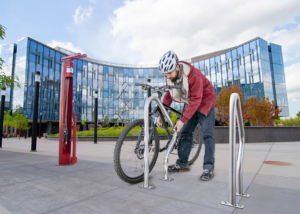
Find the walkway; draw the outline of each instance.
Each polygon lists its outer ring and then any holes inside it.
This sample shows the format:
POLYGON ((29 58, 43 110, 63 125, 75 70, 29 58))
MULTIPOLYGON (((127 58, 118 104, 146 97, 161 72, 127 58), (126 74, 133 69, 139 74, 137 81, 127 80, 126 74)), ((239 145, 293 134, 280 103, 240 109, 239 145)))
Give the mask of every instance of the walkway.
MULTIPOLYGON (((187 173, 174 173, 169 175, 176 180, 172 182, 165 182, 158 180, 162 175, 162 169, 163 153, 159 155, 158 161, 150 176, 150 184, 154 185, 156 189, 150 190, 138 188, 139 184, 135 185, 126 184, 117 177, 113 165, 113 158, 114 142, 103 142, 96 144, 92 142, 78 142, 78 163, 71 166, 56 166, 58 159, 58 142, 48 141, 44 139, 38 139, 37 152, 30 152, 30 139, 24 140, 15 138, 3 141, 3 146, 0 150, 0 213, 28 214, 39 213, 85 213, 89 214, 98 213, 154 213, 158 214, 195 213, 238 213, 245 214, 262 213, 267 214, 298 213, 300 206, 300 142, 264 143, 258 143, 246 144, 244 163, 244 188, 251 197, 243 199, 239 202, 246 207, 242 210, 220 205, 221 200, 228 201, 228 144, 216 144, 216 157, 215 178, 209 182, 200 181, 199 177, 202 171, 203 153, 202 149, 200 157, 187 173), (264 164, 263 161, 282 161, 292 164, 287 166, 264 164)), ((177 157, 172 154, 169 163, 173 163, 177 157)))

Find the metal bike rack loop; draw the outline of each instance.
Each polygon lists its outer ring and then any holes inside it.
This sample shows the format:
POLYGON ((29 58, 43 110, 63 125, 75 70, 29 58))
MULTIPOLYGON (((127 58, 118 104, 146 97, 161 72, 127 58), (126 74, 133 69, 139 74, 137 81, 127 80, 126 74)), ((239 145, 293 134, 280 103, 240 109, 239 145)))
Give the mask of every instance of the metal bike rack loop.
MULTIPOLYGON (((148 148, 149 140, 149 107, 151 103, 151 101, 155 100, 157 103, 163 114, 167 119, 167 121, 172 128, 174 127, 174 125, 166 110, 160 100, 157 96, 151 96, 145 100, 144 113, 144 140, 145 144, 144 155, 144 162, 145 160, 144 169, 144 181, 142 185, 140 187, 148 189, 152 189, 155 187, 150 185, 149 184, 149 150, 145 148, 148 148)), ((170 145, 168 148, 169 151, 169 147, 172 145, 170 143, 170 145)), ((173 140, 174 136, 172 139, 173 140)))
POLYGON ((242 113, 240 99, 238 93, 233 93, 230 98, 229 133, 229 142, 230 146, 229 155, 229 197, 228 202, 221 201, 222 205, 230 206, 238 208, 244 208, 244 206, 236 203, 236 196, 250 197, 250 195, 243 194, 243 177, 242 173, 243 163, 244 148, 245 140, 245 130, 244 132, 242 113), (236 118, 238 123, 239 139, 239 148, 237 162, 236 159, 236 118))
POLYGON ((160 178, 160 180, 167 181, 172 181, 175 179, 169 178, 168 171, 168 160, 170 153, 171 153, 176 141, 177 135, 177 134, 174 130, 173 136, 170 143, 168 147, 165 155, 164 156, 164 164, 163 162, 164 168, 164 174, 163 178, 160 178))

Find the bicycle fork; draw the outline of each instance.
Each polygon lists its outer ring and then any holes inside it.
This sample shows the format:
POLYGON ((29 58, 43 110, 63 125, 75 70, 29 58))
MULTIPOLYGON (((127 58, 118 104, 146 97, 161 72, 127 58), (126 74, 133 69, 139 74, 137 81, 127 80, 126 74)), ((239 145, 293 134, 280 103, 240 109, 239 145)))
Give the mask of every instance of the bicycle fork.
POLYGON ((164 160, 163 164, 164 174, 163 178, 160 178, 160 180, 167 181, 171 181, 175 179, 169 178, 168 169, 168 162, 169 156, 176 142, 177 134, 174 130, 174 133, 170 143, 164 156, 164 160))

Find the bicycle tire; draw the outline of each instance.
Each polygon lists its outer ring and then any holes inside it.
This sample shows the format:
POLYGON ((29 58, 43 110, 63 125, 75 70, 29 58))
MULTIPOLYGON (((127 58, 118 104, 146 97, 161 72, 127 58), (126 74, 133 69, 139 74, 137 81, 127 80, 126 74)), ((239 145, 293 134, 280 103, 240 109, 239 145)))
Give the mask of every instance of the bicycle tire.
MULTIPOLYGON (((194 133, 193 134, 193 141, 192 148, 193 150, 193 146, 198 146, 194 155, 190 160, 189 158, 188 165, 192 165, 197 159, 198 158, 202 147, 203 141, 203 136, 200 124, 198 124, 195 129, 194 133), (196 141, 197 143, 194 142, 194 138, 196 137, 197 138, 196 141)), ((192 150, 190 151, 192 152, 192 150)))
MULTIPOLYGON (((140 126, 141 128, 144 124, 144 119, 139 119, 134 121, 133 121, 127 125, 127 126, 123 131, 119 137, 116 143, 114 151, 114 164, 115 170, 120 179, 128 183, 133 184, 141 182, 144 180, 144 170, 140 175, 136 176, 131 176, 127 174, 124 171, 122 167, 121 158, 120 159, 122 147, 124 145, 124 141, 127 135, 132 130, 136 127, 140 126)), ((154 131, 152 136, 148 136, 152 139, 154 135, 154 145, 155 145, 152 158, 152 160, 149 160, 149 173, 150 173, 156 163, 158 157, 159 149, 159 139, 158 134, 156 129, 154 127, 154 131)), ((141 159, 144 161, 144 158, 141 159)))

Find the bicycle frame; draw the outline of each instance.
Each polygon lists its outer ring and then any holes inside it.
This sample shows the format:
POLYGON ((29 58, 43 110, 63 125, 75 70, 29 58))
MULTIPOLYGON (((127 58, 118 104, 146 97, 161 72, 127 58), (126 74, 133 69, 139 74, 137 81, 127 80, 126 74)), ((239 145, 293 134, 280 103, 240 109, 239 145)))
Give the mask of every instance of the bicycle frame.
MULTIPOLYGON (((163 119, 163 114, 160 108, 155 108, 152 112, 151 109, 151 105, 149 108, 149 114, 148 116, 150 120, 149 121, 150 126, 149 131, 149 138, 151 137, 154 131, 152 130, 155 128, 153 120, 152 121, 151 115, 155 115, 158 111, 158 113, 163 119)), ((165 129, 167 136, 168 140, 169 140, 165 147, 164 147, 158 151, 160 152, 166 150, 169 145, 172 138, 172 137, 169 131, 168 126, 165 121, 166 120, 162 120, 163 126, 161 126, 165 129)), ((140 148, 140 144, 143 139, 144 127, 142 127, 142 129, 136 143, 135 152, 138 153, 140 148)), ((162 103, 165 109, 173 112, 182 116, 182 113, 173 108, 162 103)), ((151 143, 151 139, 149 139, 149 143, 151 143)), ((177 136, 179 136, 178 134, 177 136)), ((148 145, 149 147, 149 144, 148 145)))
MULTIPOLYGON (((144 111, 144 143, 145 141, 144 158, 145 163, 144 166, 144 182, 142 186, 141 187, 143 188, 152 189, 155 187, 149 185, 149 150, 147 149, 149 144, 149 125, 150 123, 149 118, 150 111, 149 106, 150 108, 151 101, 155 100, 157 102, 159 110, 160 110, 163 115, 167 120, 167 121, 172 128, 174 128, 174 125, 164 106, 161 101, 159 97, 155 96, 151 95, 153 96, 147 98, 145 102, 144 111)), ((164 157, 164 176, 163 180, 167 180, 170 181, 172 180, 168 178, 168 164, 167 166, 168 161, 168 157, 176 141, 177 134, 175 132, 169 145, 165 156, 164 157)))
MULTIPOLYGON (((167 134, 169 140, 171 140, 172 137, 171 136, 167 125, 165 121, 166 120, 162 120, 163 126, 163 127, 165 130, 167 134)), ((182 113, 171 107, 164 104, 163 105, 166 110, 169 110, 173 112, 182 116, 182 113)), ((163 115, 159 107, 157 110, 161 117, 162 118, 163 118, 163 115)))

